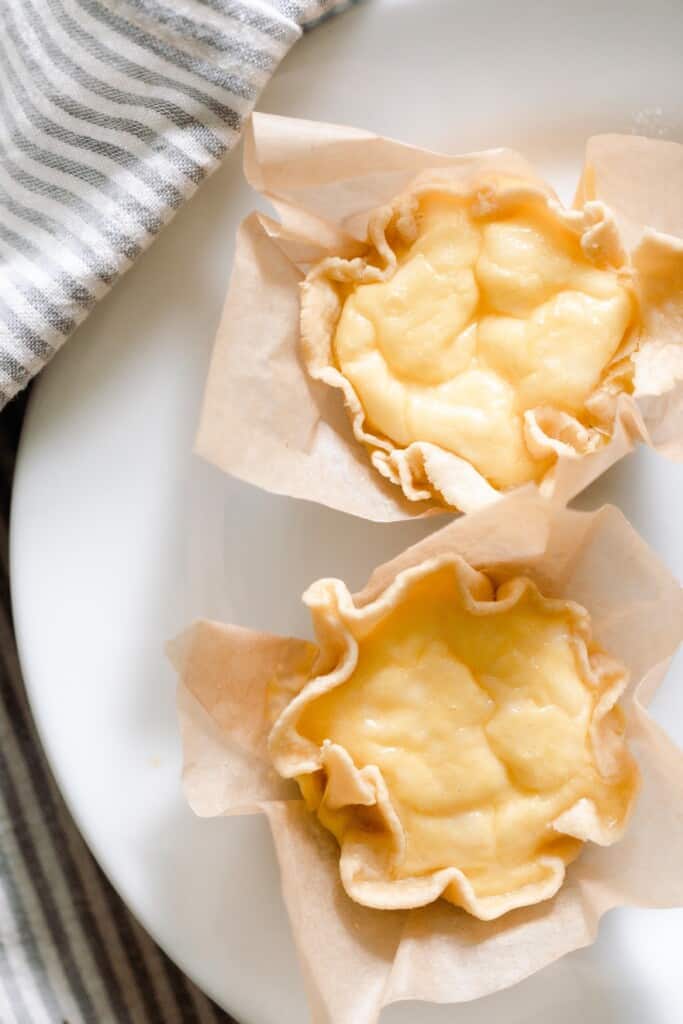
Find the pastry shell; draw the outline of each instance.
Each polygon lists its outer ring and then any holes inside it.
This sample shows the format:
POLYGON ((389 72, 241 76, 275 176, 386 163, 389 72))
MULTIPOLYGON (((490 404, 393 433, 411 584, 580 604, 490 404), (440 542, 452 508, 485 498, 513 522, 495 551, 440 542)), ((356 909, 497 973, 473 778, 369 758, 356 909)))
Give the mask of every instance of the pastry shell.
POLYGON ((467 874, 455 865, 414 877, 392 878, 392 861, 405 849, 406 837, 388 785, 380 769, 371 764, 359 769, 343 746, 326 739, 320 747, 297 731, 300 718, 317 699, 342 685, 353 675, 363 637, 396 609, 414 584, 446 569, 454 575, 458 603, 471 615, 496 617, 514 608, 531 592, 534 601, 546 611, 565 611, 571 623, 571 642, 576 654, 576 666, 585 687, 600 694, 589 724, 591 753, 603 779, 619 779, 630 792, 621 821, 603 819, 593 800, 579 799, 550 824, 557 833, 608 847, 622 838, 638 785, 623 738, 610 729, 609 716, 627 686, 627 674, 619 662, 596 649, 591 641, 590 624, 584 609, 568 601, 544 598, 530 579, 519 575, 506 579, 497 588, 490 577, 473 569, 459 556, 450 551, 403 570, 373 601, 357 606, 342 580, 319 579, 302 596, 311 613, 320 648, 310 675, 296 695, 293 689, 302 678, 276 677, 271 685, 283 706, 269 735, 268 750, 275 767, 284 778, 307 777, 323 789, 318 804, 334 812, 359 807, 375 809, 383 828, 349 830, 341 843, 340 868, 343 887, 350 897, 363 905, 388 910, 425 906, 443 895, 481 920, 493 920, 515 908, 535 904, 556 894, 565 877, 565 859, 546 854, 541 862, 546 873, 543 880, 499 895, 479 896, 467 874))

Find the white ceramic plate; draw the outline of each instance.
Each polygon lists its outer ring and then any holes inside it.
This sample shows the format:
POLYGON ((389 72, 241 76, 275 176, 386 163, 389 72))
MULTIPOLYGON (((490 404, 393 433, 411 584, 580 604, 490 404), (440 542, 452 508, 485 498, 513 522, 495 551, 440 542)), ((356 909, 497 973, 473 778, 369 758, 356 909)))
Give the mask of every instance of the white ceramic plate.
MULTIPOLYGON (((30 404, 17 467, 12 526, 13 596, 21 659, 35 717, 54 772, 89 845, 125 900, 176 962, 244 1024, 279 1024, 306 1020, 305 1002, 266 826, 259 818, 195 821, 180 796, 173 675, 162 654, 164 641, 193 616, 204 614, 282 632, 308 630, 298 596, 313 577, 338 574, 359 585, 371 567, 430 529, 432 524, 375 526, 306 504, 274 497, 232 481, 192 457, 191 448, 207 361, 229 270, 235 227, 254 202, 241 177, 239 152, 202 190, 45 371, 30 404), (247 579, 242 569, 248 556, 263 570, 247 579)), ((680 41, 683 37, 683 7, 678 0, 610 3, 576 0, 571 4, 494 0, 375 0, 319 28, 294 49, 259 106, 269 111, 361 125, 417 143, 457 151, 502 144, 519 148, 540 165, 568 198, 580 165, 584 139, 593 132, 633 130, 683 140, 680 41)), ((666 1024, 683 1019, 679 948, 683 911, 628 911, 610 913, 593 948, 573 954, 510 991, 461 1007, 395 1005, 382 1018, 395 1024, 520 1022, 666 1024)), ((683 577, 682 470, 644 451, 618 466, 581 499, 586 506, 616 501, 677 574, 683 577)), ((656 709, 683 742, 683 699, 673 674, 656 709)))

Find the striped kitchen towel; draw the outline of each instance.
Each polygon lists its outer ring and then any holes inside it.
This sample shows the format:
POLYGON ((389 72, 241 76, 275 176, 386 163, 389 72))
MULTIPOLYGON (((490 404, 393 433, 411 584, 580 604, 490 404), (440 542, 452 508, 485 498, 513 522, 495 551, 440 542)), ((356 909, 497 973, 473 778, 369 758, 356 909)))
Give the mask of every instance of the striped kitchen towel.
POLYGON ((146 247, 238 139, 244 120, 273 71, 303 30, 350 0, 0 0, 0 408, 40 370, 93 306, 146 247))

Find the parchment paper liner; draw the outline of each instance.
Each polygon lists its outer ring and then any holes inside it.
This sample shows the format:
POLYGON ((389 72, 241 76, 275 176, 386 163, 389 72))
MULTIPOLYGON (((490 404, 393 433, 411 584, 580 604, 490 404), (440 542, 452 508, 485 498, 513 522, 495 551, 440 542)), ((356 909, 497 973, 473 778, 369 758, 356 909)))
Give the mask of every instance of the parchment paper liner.
POLYGON ((479 921, 441 901, 410 911, 376 911, 357 905, 345 895, 339 879, 339 847, 306 809, 294 785, 283 781, 270 767, 265 746, 272 710, 266 707, 268 684, 275 673, 293 676, 293 690, 300 686, 316 652, 311 643, 214 623, 199 622, 170 646, 180 676, 179 701, 185 755, 184 786, 190 804, 199 816, 264 812, 270 822, 281 870, 283 892, 309 995, 313 1020, 319 1024, 372 1024, 383 1006, 402 998, 461 1003, 514 984, 568 952, 593 942, 601 914, 618 905, 663 907, 683 904, 683 753, 647 714, 647 705, 683 635, 683 597, 680 587, 617 510, 609 506, 590 514, 558 508, 525 491, 458 520, 376 569, 355 602, 372 601, 402 569, 445 553, 457 553, 476 568, 496 567, 498 572, 529 575, 546 595, 576 600, 590 611, 595 641, 625 663, 632 681, 622 701, 628 720, 627 738, 642 775, 642 790, 623 841, 608 848, 588 847, 568 870, 566 882, 552 900, 512 912, 492 922, 479 921))
MULTIPOLYGON (((256 114, 246 134, 245 173, 251 184, 275 205, 280 222, 253 212, 239 229, 231 282, 209 372, 196 451, 227 472, 276 493, 312 500, 371 520, 392 521, 443 510, 432 501, 407 500, 400 487, 383 479, 354 434, 339 391, 311 378, 300 361, 299 286, 306 271, 327 254, 353 256, 361 252, 370 214, 409 186, 420 172, 435 171, 455 186, 490 172, 513 175, 547 191, 547 187, 519 153, 501 149, 463 156, 437 154, 352 128, 256 114)), ((576 203, 591 203, 613 220, 643 286, 643 335, 636 363, 636 396, 619 396, 610 443, 578 458, 572 444, 552 443, 560 457, 543 484, 543 494, 565 503, 642 440, 673 458, 683 457, 683 148, 675 143, 632 136, 607 135, 590 138, 576 203), (656 281, 664 260, 672 290, 663 294, 656 281)), ((469 464, 431 444, 398 459, 395 473, 426 470, 450 504, 468 512, 499 498, 499 493, 469 464)), ((532 431, 542 445, 550 425, 542 418, 532 431)))

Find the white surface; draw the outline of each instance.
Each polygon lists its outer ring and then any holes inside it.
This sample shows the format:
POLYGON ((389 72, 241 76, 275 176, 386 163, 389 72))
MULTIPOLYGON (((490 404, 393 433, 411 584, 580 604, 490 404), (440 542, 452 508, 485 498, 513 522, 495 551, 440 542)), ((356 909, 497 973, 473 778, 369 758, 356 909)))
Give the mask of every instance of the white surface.
MULTIPOLYGON (((315 576, 337 574, 358 585, 374 564, 432 528, 424 524, 373 526, 314 506, 276 498, 225 478, 190 455, 210 343, 219 317, 237 223, 253 204, 234 154, 44 372, 30 406, 17 467, 12 526, 13 595, 20 652, 34 713, 56 777, 89 844, 123 897, 174 959, 244 1024, 290 1024, 307 1018, 267 829, 261 819, 194 820, 180 796, 173 676, 162 654, 163 643, 193 615, 205 614, 282 632, 308 629, 298 595, 315 576), (243 568, 250 557, 261 571, 247 578, 243 568)), ((513 145, 538 162, 567 195, 572 189, 586 136, 599 131, 639 131, 683 140, 680 58, 683 8, 679 1, 634 3, 431 0, 373 1, 316 30, 293 50, 260 105, 261 109, 364 126, 429 146, 460 151, 492 145, 513 145)), ((608 915, 595 947, 572 955, 508 992, 456 1008, 403 1004, 386 1011, 382 1022, 565 1024, 668 1024, 683 1019, 679 950, 683 911, 628 911, 608 915)), ((678 575, 683 577, 683 538, 680 525, 683 471, 644 451, 616 467, 581 499, 586 506, 615 500, 678 575)), ((656 705, 667 726, 683 741, 682 671, 679 664, 656 705)))

